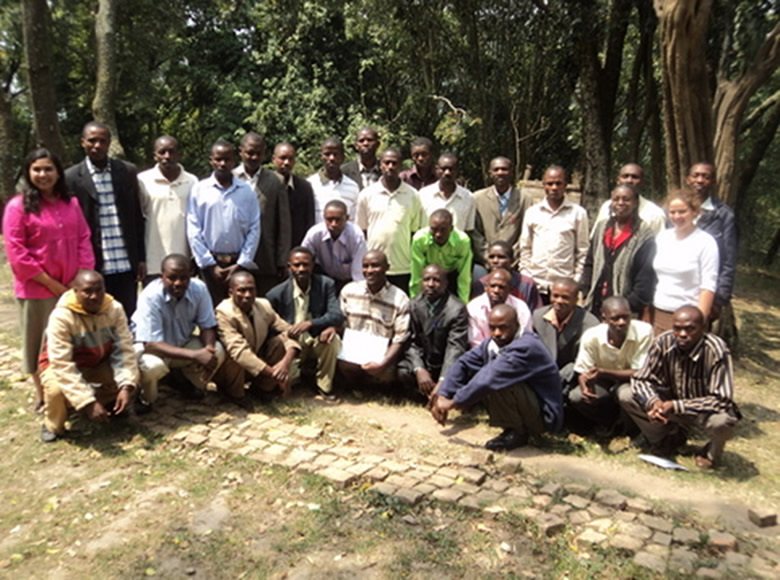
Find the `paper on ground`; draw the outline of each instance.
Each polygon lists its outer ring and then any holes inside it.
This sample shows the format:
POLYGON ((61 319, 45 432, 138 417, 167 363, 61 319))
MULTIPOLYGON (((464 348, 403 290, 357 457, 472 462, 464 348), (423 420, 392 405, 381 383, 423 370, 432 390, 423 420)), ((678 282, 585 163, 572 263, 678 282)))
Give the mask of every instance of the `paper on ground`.
POLYGON ((654 465, 667 469, 689 471, 687 468, 675 462, 668 459, 652 455, 646 454, 639 454, 638 457, 643 460, 654 465))

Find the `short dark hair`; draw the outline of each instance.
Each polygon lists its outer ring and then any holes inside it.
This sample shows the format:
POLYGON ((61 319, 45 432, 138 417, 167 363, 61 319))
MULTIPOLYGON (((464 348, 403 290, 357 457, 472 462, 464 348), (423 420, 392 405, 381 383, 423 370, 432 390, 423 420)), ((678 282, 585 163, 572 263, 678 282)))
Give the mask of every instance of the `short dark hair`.
POLYGON ((308 255, 313 261, 314 255, 312 251, 308 248, 304 246, 299 245, 294 247, 289 251, 288 256, 288 260, 295 254, 299 253, 303 253, 308 255))
POLYGON ((111 138, 111 131, 109 127, 105 123, 95 120, 91 120, 84 125, 82 129, 82 136, 83 138, 90 129, 98 129, 105 130, 108 134, 109 138, 111 138))
POLYGON ((250 142, 260 142, 264 149, 266 146, 265 138, 261 135, 253 131, 250 131, 243 135, 240 141, 241 148, 250 142))
POLYGON ((177 253, 173 253, 164 257, 161 263, 161 271, 164 271, 167 264, 172 263, 173 265, 185 268, 188 270, 190 269, 190 260, 185 256, 181 254, 177 253))
POLYGON ((418 137, 411 141, 410 148, 425 146, 432 150, 433 150, 433 142, 429 138, 425 137, 418 137))
POLYGON ((512 245, 508 242, 504 240, 498 240, 488 245, 488 253, 491 247, 499 247, 503 249, 508 255, 510 259, 514 260, 514 251, 512 245))

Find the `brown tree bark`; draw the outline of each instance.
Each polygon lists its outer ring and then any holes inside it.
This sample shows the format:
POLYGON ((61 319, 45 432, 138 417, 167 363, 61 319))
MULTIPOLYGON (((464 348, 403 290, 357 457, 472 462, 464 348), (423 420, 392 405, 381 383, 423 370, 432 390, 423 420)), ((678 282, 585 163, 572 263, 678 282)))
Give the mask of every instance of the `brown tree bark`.
POLYGON ((2 217, 2 210, 4 207, 4 203, 14 195, 14 188, 15 174, 13 165, 14 135, 11 103, 6 91, 0 92, 0 217, 2 217))
POLYGON ((50 25, 50 13, 46 0, 23 0, 22 12, 23 35, 29 91, 33 116, 34 131, 39 145, 47 147, 60 157, 64 164, 67 164, 65 149, 58 122, 56 100, 51 72, 50 25))
POLYGON ((763 158, 770 145, 775 137, 777 132, 780 127, 780 99, 774 99, 772 109, 767 112, 760 127, 755 130, 759 132, 754 141, 752 148, 740 163, 741 169, 739 173, 737 188, 738 193, 743 194, 748 190, 763 158))
POLYGON ((99 5, 95 21, 96 61, 96 84, 95 93, 92 104, 92 111, 95 119, 107 125, 111 131, 112 135, 110 154, 117 157, 124 157, 124 151, 120 138, 116 121, 116 103, 117 83, 116 54, 116 15, 118 6, 116 0, 99 0, 99 5))

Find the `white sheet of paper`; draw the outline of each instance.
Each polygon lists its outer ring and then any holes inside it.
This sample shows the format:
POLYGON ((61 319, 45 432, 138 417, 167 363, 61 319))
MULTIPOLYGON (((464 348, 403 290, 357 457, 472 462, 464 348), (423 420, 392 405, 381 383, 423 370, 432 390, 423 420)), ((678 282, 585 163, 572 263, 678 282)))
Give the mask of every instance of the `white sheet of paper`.
POLYGON ((643 460, 654 465, 667 469, 689 471, 685 466, 680 465, 675 462, 668 459, 652 455, 646 454, 639 454, 638 457, 643 460))
POLYGON ((338 357, 341 360, 355 364, 360 365, 370 362, 381 362, 384 358, 388 345, 388 339, 374 335, 369 333, 347 328, 344 333, 342 341, 342 347, 338 357))

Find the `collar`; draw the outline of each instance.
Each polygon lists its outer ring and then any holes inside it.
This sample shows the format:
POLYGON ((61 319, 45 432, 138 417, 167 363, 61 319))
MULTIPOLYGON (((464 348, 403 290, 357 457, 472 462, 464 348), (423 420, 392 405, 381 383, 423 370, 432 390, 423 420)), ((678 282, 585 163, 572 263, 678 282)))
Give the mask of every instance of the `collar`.
POLYGON ((712 196, 709 196, 701 205, 701 210, 714 211, 716 208, 712 196))
POLYGON ((170 181, 162 172, 160 168, 159 164, 155 164, 154 169, 154 181, 159 183, 163 183, 173 185, 179 183, 184 176, 185 172, 183 166, 180 164, 176 164, 179 170, 179 174, 174 180, 170 181))
POLYGON ((274 171, 273 174, 279 179, 281 183, 287 187, 293 187, 294 189, 294 182, 292 178, 292 174, 288 177, 287 178, 283 175, 277 171, 274 171))
POLYGON ((522 326, 520 327, 517 332, 513 339, 508 343, 502 347, 498 346, 494 339, 491 338, 488 344, 487 349, 490 354, 495 354, 496 356, 499 354, 508 346, 513 342, 522 336, 523 332, 522 326))
POLYGON ((440 180, 435 183, 437 190, 434 195, 443 199, 449 200, 457 197, 461 199, 465 195, 460 185, 456 183, 454 191, 450 197, 445 197, 444 193, 441 188, 440 184, 440 180))
POLYGON ((506 198, 510 197, 514 187, 510 186, 503 194, 498 192, 498 191, 494 184, 493 186, 491 186, 494 193, 497 197, 502 198, 506 198))
POLYGON ((323 185, 330 183, 339 184, 342 182, 344 175, 342 171, 338 180, 333 180, 329 178, 325 172, 324 166, 318 171, 318 175, 321 183, 323 185))
POLYGON ((308 288, 305 292, 301 289, 297 283, 294 278, 291 278, 293 288, 293 292, 294 298, 302 297, 306 297, 310 295, 311 289, 311 280, 308 288))
POLYGON ((560 206, 555 210, 552 209, 548 202, 546 196, 542 199, 541 204, 541 208, 553 214, 560 212, 567 208, 574 206, 565 196, 560 206))
MULTIPOLYGON (((439 246, 434 240, 431 232, 429 226, 424 229, 425 233, 425 238, 426 243, 430 246, 439 246)), ((453 228, 445 244, 438 247, 454 246, 457 240, 455 228, 453 228)))
POLYGON ((379 161, 380 160, 376 159, 374 166, 370 169, 363 165, 358 157, 357 161, 360 173, 366 173, 381 174, 381 171, 379 167, 379 161))
POLYGON ((664 352, 665 355, 670 353, 673 350, 678 350, 685 356, 686 356, 695 362, 700 358, 705 347, 705 342, 707 335, 706 331, 702 336, 698 342, 693 346, 691 350, 686 353, 677 348, 677 342, 673 335, 673 330, 668 333, 672 334, 672 339, 669 345, 664 352))
POLYGON ((238 187, 237 181, 237 177, 233 175, 231 176, 232 180, 230 185, 225 188, 218 182, 215 176, 214 172, 212 172, 209 177, 205 179, 206 183, 209 187, 213 187, 217 189, 217 190, 226 194, 229 193, 234 189, 238 187))
POLYGON ((376 293, 372 293, 368 286, 368 283, 363 279, 364 289, 365 287, 365 292, 368 296, 375 297, 379 296, 385 293, 390 287, 390 282, 386 281, 385 285, 380 288, 376 293))
POLYGON ((101 169, 95 166, 88 157, 85 157, 86 166, 91 176, 97 173, 107 172, 111 173, 111 160, 112 159, 108 158, 105 168, 101 169))
POLYGON ((558 320, 555 310, 551 307, 543 316, 543 319, 551 323, 555 327, 558 332, 561 332, 571 320, 576 309, 577 308, 573 309, 569 315, 565 320, 561 321, 558 320))

